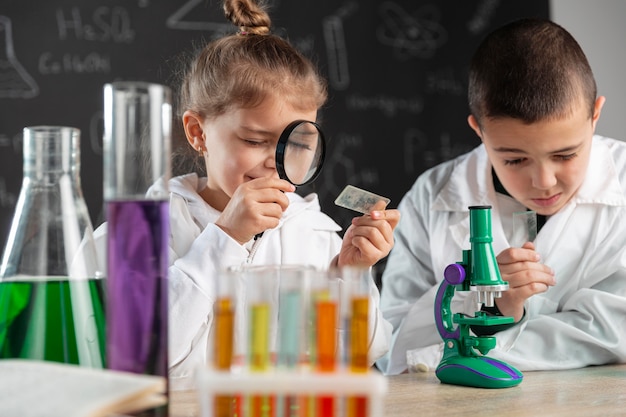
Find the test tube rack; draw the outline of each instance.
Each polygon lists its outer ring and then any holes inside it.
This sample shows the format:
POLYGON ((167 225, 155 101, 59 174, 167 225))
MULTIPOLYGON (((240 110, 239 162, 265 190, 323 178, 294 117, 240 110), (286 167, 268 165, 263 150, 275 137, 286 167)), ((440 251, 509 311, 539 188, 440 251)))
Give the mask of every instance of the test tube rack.
MULTIPOLYGON (((202 369, 196 375, 201 417, 213 417, 214 401, 217 396, 223 395, 247 397, 255 395, 263 395, 281 397, 292 396, 300 398, 306 397, 315 398, 322 396, 332 396, 338 400, 334 415, 338 417, 347 417, 352 413, 347 413, 344 402, 351 397, 367 398, 367 412, 363 414, 352 414, 361 417, 379 417, 384 415, 384 398, 388 389, 387 380, 383 375, 373 371, 362 374, 340 371, 332 373, 275 371, 266 373, 240 373, 219 372, 209 369, 202 369)), ((308 410, 303 410, 296 416, 320 416, 319 411, 311 415, 308 410)), ((253 415, 244 409, 243 416, 253 415)), ((294 412, 285 415, 294 416, 294 412)))
POLYGON ((296 266, 264 266, 231 271, 231 275, 224 275, 223 286, 218 288, 218 297, 214 306, 215 327, 213 344, 214 348, 212 365, 197 371, 196 384, 202 416, 227 417, 378 417, 383 415, 383 400, 387 390, 387 381, 384 376, 370 368, 368 358, 371 287, 373 283, 369 269, 348 268, 325 271, 318 271, 296 266), (234 348, 235 334, 244 342, 240 349, 234 348))

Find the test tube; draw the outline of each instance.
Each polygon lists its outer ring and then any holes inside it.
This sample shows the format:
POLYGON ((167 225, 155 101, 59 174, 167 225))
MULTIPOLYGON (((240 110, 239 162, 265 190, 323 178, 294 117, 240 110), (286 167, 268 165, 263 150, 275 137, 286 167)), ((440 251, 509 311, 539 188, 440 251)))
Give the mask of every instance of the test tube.
MULTIPOLYGON (((304 306, 303 301, 306 278, 307 268, 298 266, 282 266, 277 271, 279 275, 279 300, 277 358, 277 367, 281 370, 287 372, 296 372, 301 362, 301 350, 302 352, 304 306)), ((296 417, 301 415, 299 411, 300 407, 297 396, 287 395, 278 398, 277 411, 277 417, 296 417)))
MULTIPOLYGON (((216 283, 216 300, 214 304, 214 317, 213 364, 215 370, 219 372, 230 372, 233 359, 234 327, 236 300, 236 285, 238 277, 232 270, 227 270, 219 274, 216 283)), ((214 405, 214 413, 215 417, 229 417, 234 415, 233 409, 235 405, 235 397, 230 395, 216 395, 214 405)))
POLYGON ((304 294, 307 280, 306 277, 310 269, 306 267, 294 266, 282 266, 277 270, 279 282, 279 304, 278 327, 278 353, 277 364, 279 368, 291 370, 295 369, 301 361, 302 344, 303 336, 304 294))
MULTIPOLYGON (((369 303, 371 286, 373 282, 368 268, 358 268, 344 268, 342 275, 344 282, 344 299, 348 300, 347 304, 348 324, 348 342, 346 346, 349 368, 352 373, 366 373, 369 369, 368 355, 369 337, 369 303)), ((346 408, 346 417, 366 417, 368 413, 367 396, 352 396, 347 399, 346 408)))
MULTIPOLYGON (((337 367, 337 335, 339 311, 339 279, 330 271, 316 273, 311 283, 312 308, 314 312, 315 344, 315 368, 318 372, 327 373, 335 372, 337 367)), ((316 409, 318 417, 334 417, 336 412, 336 400, 334 396, 322 394, 317 398, 316 409)))
MULTIPOLYGON (((275 333, 274 324, 277 317, 276 312, 271 310, 272 300, 276 299, 279 281, 279 276, 276 272, 276 266, 265 266, 263 267, 250 267, 245 270, 246 274, 248 322, 248 367, 250 372, 255 373, 269 372, 272 368, 270 349, 270 341, 275 333)), ((249 399, 247 416, 256 417, 269 417, 274 415, 275 405, 275 396, 252 394, 249 399)))

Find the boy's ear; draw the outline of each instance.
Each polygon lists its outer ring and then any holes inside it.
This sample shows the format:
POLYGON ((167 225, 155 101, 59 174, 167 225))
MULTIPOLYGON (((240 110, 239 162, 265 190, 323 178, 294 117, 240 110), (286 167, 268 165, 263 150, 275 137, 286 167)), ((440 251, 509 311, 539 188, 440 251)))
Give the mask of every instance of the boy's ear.
POLYGON ((479 125, 477 120, 474 116, 470 114, 468 117, 468 124, 481 140, 482 142, 482 133, 479 125))
POLYGON ((196 113, 191 111, 185 111, 182 118, 183 124, 184 129, 186 137, 191 146, 195 149, 204 148, 204 142, 202 122, 202 117, 196 113))
POLYGON ((606 99, 604 96, 599 96, 596 100, 594 106, 594 110, 593 114, 592 119, 593 130, 595 131, 595 128, 598 121, 600 117, 601 111, 606 99))

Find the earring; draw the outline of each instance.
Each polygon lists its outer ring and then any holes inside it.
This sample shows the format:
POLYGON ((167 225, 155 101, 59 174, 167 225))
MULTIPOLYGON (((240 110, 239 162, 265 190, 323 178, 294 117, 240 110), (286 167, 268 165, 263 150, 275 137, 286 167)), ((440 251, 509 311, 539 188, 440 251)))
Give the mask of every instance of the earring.
MULTIPOLYGON (((199 156, 203 156, 203 151, 202 144, 201 144, 196 147, 198 148, 193 148, 198 152, 199 156)), ((200 139, 198 137, 194 137, 194 142, 200 142, 200 139)))

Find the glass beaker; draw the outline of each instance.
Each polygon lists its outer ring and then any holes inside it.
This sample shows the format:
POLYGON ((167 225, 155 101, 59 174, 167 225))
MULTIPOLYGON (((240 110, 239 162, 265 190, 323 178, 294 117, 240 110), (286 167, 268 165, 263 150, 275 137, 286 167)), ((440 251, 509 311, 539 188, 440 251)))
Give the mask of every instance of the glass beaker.
POLYGON ((170 173, 171 93, 168 87, 145 82, 115 82, 104 85, 104 198, 106 206, 107 240, 107 367, 116 370, 167 377, 168 365, 168 312, 167 283, 169 235, 169 192, 147 194, 148 189, 158 180, 163 181, 162 189, 166 191, 170 173))
POLYGON ((78 364, 98 368, 104 367, 105 332, 104 281, 99 272, 91 222, 81 189, 80 176, 80 131, 74 127, 52 126, 25 127, 23 134, 23 181, 0 269, 0 358, 25 358, 78 364))

